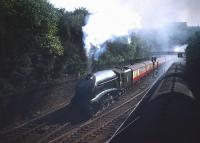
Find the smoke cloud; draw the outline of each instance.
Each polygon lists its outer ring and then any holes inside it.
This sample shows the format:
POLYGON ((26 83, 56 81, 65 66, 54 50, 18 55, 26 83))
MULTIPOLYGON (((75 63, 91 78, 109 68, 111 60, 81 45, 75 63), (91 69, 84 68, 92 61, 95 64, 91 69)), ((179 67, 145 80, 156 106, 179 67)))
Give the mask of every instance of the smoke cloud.
POLYGON ((128 35, 131 30, 136 29, 147 29, 152 28, 157 29, 161 29, 159 32, 159 37, 162 41, 162 45, 161 49, 167 48, 169 43, 168 43, 169 32, 170 34, 172 29, 162 29, 162 27, 174 22, 178 22, 183 21, 188 23, 188 25, 200 25, 200 15, 199 17, 200 9, 200 0, 138 0, 79 0, 50 0, 56 7, 63 8, 67 10, 74 10, 75 8, 84 7, 88 9, 91 14, 87 19, 87 26, 83 27, 86 55, 90 58, 91 48, 96 47, 98 51, 102 52, 103 51, 101 48, 103 43, 108 40, 112 39, 114 37, 128 35))
POLYGON ((183 44, 185 45, 178 45, 174 46, 174 51, 177 52, 185 52, 186 48, 187 48, 188 44, 183 44))
POLYGON ((101 45, 106 41, 113 38, 114 37, 128 35, 130 30, 132 30, 136 28, 141 28, 141 17, 134 12, 129 10, 128 7, 122 7, 120 1, 114 0, 108 0, 110 1, 105 0, 101 0, 101 2, 96 4, 99 5, 94 9, 92 13, 87 20, 87 24, 84 28, 83 26, 83 31, 85 34, 85 40, 84 38, 85 43, 85 47, 87 56, 90 56, 90 50, 93 45, 97 48, 101 48, 101 45))
POLYGON ((184 21, 188 22, 189 25, 199 25, 200 23, 200 17, 199 15, 200 11, 199 6, 200 8, 200 0, 110 0, 108 1, 102 0, 54 0, 48 0, 52 3, 57 7, 61 8, 65 8, 67 11, 71 11, 75 9, 76 8, 83 7, 87 8, 90 12, 95 12, 105 8, 105 9, 109 9, 108 13, 112 12, 116 4, 122 8, 120 9, 127 9, 128 6, 129 8, 129 12, 136 12, 141 16, 142 24, 143 27, 147 27, 156 25, 160 25, 159 23, 169 22, 184 21))

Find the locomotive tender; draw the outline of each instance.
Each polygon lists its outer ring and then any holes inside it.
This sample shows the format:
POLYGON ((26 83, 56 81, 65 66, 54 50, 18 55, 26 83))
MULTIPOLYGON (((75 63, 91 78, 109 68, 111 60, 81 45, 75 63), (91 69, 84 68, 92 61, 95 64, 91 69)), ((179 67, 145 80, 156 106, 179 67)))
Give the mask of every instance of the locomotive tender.
POLYGON ((114 100, 127 89, 133 86, 135 83, 148 74, 159 66, 167 61, 167 57, 158 57, 156 63, 154 63, 151 61, 147 61, 140 63, 123 67, 116 67, 112 69, 100 71, 96 72, 97 73, 90 74, 85 77, 84 77, 77 82, 75 90, 75 95, 72 100, 70 104, 82 110, 91 115, 95 113, 100 109, 107 105, 114 100))

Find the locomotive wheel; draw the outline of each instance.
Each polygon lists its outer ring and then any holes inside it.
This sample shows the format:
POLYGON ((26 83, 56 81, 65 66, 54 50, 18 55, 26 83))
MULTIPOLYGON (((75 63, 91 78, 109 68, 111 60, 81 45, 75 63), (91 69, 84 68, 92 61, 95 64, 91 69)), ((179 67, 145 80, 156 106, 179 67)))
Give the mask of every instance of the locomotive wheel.
POLYGON ((99 110, 100 109, 99 104, 100 103, 95 102, 94 103, 90 103, 87 110, 87 114, 91 117, 96 114, 99 110))
POLYGON ((104 110, 108 105, 107 101, 105 99, 101 101, 100 105, 100 107, 101 105, 100 110, 104 110))
POLYGON ((110 96, 110 103, 111 105, 114 101, 114 96, 110 96))
POLYGON ((99 103, 95 102, 92 104, 92 105, 93 110, 96 114, 100 108, 100 107, 99 103))
POLYGON ((118 101, 119 100, 119 96, 123 95, 123 94, 122 90, 120 93, 120 91, 116 91, 111 94, 113 94, 112 97, 112 103, 114 101, 118 101))
POLYGON ((109 104, 107 100, 105 102, 104 100, 101 104, 102 108, 101 106, 102 110, 106 109, 109 105, 109 104))
POLYGON ((111 105, 114 100, 114 98, 110 92, 109 94, 107 94, 103 100, 102 100, 100 104, 101 106, 101 110, 107 109, 106 108, 110 105, 111 105))

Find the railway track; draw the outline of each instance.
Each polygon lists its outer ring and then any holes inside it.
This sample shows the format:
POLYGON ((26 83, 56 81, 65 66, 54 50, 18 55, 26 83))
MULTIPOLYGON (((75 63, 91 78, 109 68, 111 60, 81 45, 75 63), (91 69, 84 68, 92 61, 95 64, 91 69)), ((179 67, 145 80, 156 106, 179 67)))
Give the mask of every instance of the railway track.
MULTIPOLYGON (((131 97, 131 93, 133 98, 133 96, 137 95, 135 94, 140 94, 141 92, 141 90, 147 89, 147 88, 150 84, 151 83, 147 83, 145 84, 141 87, 139 87, 140 85, 137 86, 138 90, 135 91, 133 95, 133 89, 127 93, 126 94, 128 95, 121 96, 119 101, 115 102, 115 103, 110 105, 105 108, 104 108, 100 111, 94 116, 89 120, 92 121, 90 120, 95 120, 96 118, 100 118, 104 116, 104 114, 117 107, 115 106, 118 105, 123 104, 123 103, 128 101, 131 97)), ((80 128, 81 124, 81 123, 78 125, 73 125, 69 123, 66 123, 66 124, 60 127, 52 132, 46 136, 45 136, 36 142, 39 143, 44 143, 49 142, 61 136, 67 132, 71 132, 69 131, 75 128, 80 128)), ((122 122, 125 118, 122 118, 124 119, 121 119, 122 122)), ((121 122, 120 123, 121 125, 121 122)))
POLYGON ((121 120, 122 121, 126 116, 136 105, 142 98, 145 94, 148 89, 147 87, 147 89, 143 91, 135 96, 131 98, 127 101, 111 110, 101 115, 94 119, 87 122, 78 128, 66 133, 59 137, 54 139, 55 140, 50 141, 50 143, 70 142, 76 143, 83 142, 88 142, 92 140, 92 139, 96 139, 97 136, 101 134, 102 134, 103 130, 107 130, 109 128, 106 128, 115 125, 121 120))
MULTIPOLYGON (((57 105, 53 108, 50 110, 45 111, 40 115, 39 115, 36 117, 32 117, 31 119, 22 121, 21 123, 16 126, 17 125, 13 126, 10 126, 10 127, 6 129, 2 129, 0 132, 0 135, 11 131, 12 130, 16 129, 31 123, 38 119, 43 117, 54 112, 59 109, 62 108, 70 103, 71 98, 67 99, 66 100, 66 101, 61 103, 57 105)), ((38 89, 33 89, 26 91, 17 93, 20 95, 28 94, 32 94, 31 92, 35 91, 33 92, 44 91, 48 89, 46 88, 51 88, 49 87, 54 85, 44 85, 38 89)), ((61 86, 67 84, 70 82, 74 82, 78 80, 77 78, 72 78, 74 79, 70 79, 66 81, 59 82, 54 84, 55 87, 59 87, 59 90, 64 88, 64 86, 61 86)))
MULTIPOLYGON (((33 143, 38 142, 36 143, 57 142, 90 142, 94 139, 96 140, 99 136, 99 140, 105 138, 105 140, 113 134, 116 129, 122 122, 126 118, 129 113, 142 98, 149 86, 156 77, 149 76, 147 80, 142 82, 138 86, 136 91, 130 90, 127 94, 129 95, 120 97, 120 100, 105 109, 88 121, 84 123, 80 122, 76 124, 71 124, 71 122, 63 117, 63 115, 70 114, 65 112, 65 105, 60 106, 59 108, 33 120, 13 129, 6 132, 0 134, 0 143, 33 143), (55 116, 57 116, 56 121, 52 122, 52 120, 55 120, 55 116), (132 95, 130 97, 130 91, 132 95), (62 122, 58 121, 62 119, 62 122)), ((72 109, 67 109, 70 110, 72 109)))
MULTIPOLYGON (((58 121, 54 123, 49 123, 49 119, 55 116, 59 116, 54 112, 58 112, 61 110, 65 110, 64 107, 66 105, 63 105, 55 110, 50 112, 27 123, 17 127, 12 130, 7 130, 9 131, 0 134, 0 143, 19 143, 17 142, 24 143, 28 142, 30 143, 34 142, 43 143, 47 142, 59 136, 72 129, 77 127, 78 128, 81 123, 79 124, 73 125, 69 122, 67 121, 62 124, 59 124, 59 121, 58 121)), ((94 117, 95 118, 100 116, 101 117, 103 116, 104 112, 111 110, 117 105, 112 105, 110 106, 109 106, 94 117)), ((121 104, 127 100, 128 96, 122 96, 118 102, 118 104, 121 104)), ((137 92, 138 92, 142 89, 144 89, 144 87, 143 86, 140 90, 139 87, 137 92)))
POLYGON ((29 141, 34 140, 34 138, 39 136, 48 130, 52 130, 58 127, 54 126, 51 127, 49 126, 44 123, 33 123, 35 124, 31 124, 25 127, 20 128, 15 130, 11 132, 8 133, 10 134, 1 135, 1 138, 0 143, 19 143, 26 142, 27 138, 28 138, 29 141))
MULTIPOLYGON (((58 105, 52 110, 50 110, 46 112, 41 115, 23 123, 22 124, 15 127, 0 131, 0 143, 11 143, 26 142, 27 138, 35 138, 33 141, 34 142, 36 136, 41 136, 41 133, 48 132, 48 134, 50 130, 53 129, 59 128, 61 125, 52 124, 52 125, 47 124, 46 121, 49 117, 48 116, 66 107, 70 102, 70 100, 67 100, 67 101, 58 105)), ((64 81, 66 82, 56 84, 56 86, 77 80, 78 79, 70 79, 72 80, 64 81)))
POLYGON ((7 131, 0 134, 0 143, 23 143, 30 142, 28 143, 34 142, 41 138, 41 137, 46 136, 53 131, 55 131, 55 130, 65 126, 67 125, 67 123, 63 124, 58 121, 56 122, 51 122, 51 120, 50 120, 53 116, 57 116, 57 118, 60 116, 62 116, 62 113, 60 112, 64 112, 64 108, 67 106, 64 104, 63 105, 56 109, 30 121, 22 125, 7 131))

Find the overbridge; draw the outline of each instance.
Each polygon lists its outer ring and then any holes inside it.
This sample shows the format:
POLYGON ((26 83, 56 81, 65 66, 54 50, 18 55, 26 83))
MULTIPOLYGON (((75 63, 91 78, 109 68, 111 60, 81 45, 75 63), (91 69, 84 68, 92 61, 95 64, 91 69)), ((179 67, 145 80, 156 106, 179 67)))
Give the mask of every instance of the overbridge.
POLYGON ((181 52, 169 51, 159 51, 157 52, 151 52, 151 55, 174 55, 183 54, 184 56, 185 52, 181 52))

